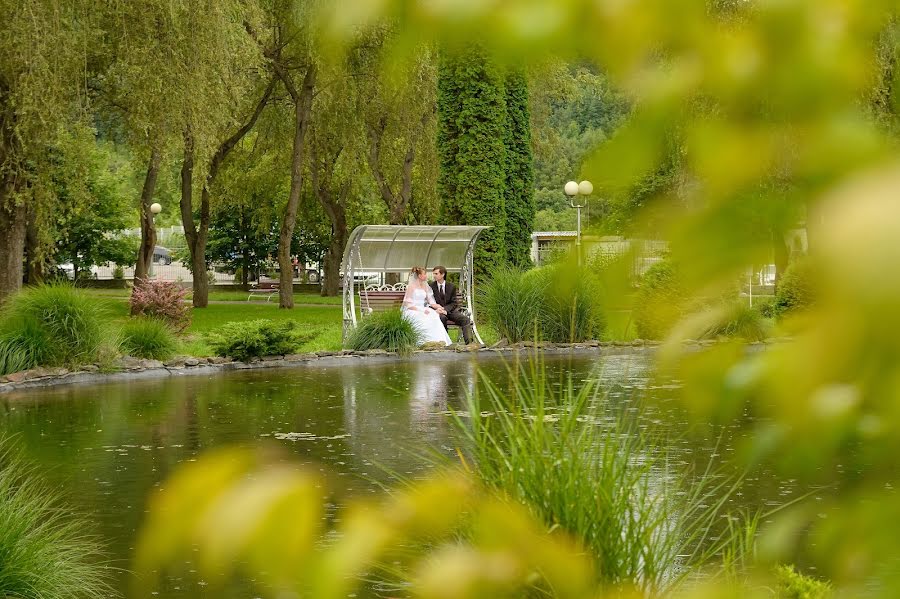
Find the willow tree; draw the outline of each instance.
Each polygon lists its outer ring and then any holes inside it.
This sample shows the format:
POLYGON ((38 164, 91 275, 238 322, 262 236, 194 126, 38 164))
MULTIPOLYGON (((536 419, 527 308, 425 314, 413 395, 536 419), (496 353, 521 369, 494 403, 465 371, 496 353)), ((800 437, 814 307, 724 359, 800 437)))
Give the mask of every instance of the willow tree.
POLYGON ((435 154, 436 147, 435 98, 437 67, 435 54, 429 45, 422 45, 411 59, 397 62, 386 62, 392 51, 393 35, 389 27, 379 26, 366 33, 355 46, 349 60, 349 67, 354 75, 348 82, 356 87, 355 113, 359 115, 365 142, 364 156, 379 195, 387 210, 389 223, 394 225, 411 224, 429 216, 434 210, 414 210, 429 205, 436 205, 437 160, 435 154))
POLYGON ((52 143, 61 125, 83 115, 87 55, 87 42, 95 25, 93 7, 89 1, 40 0, 24 3, 13 0, 1 0, 0 13, 4 15, 4 25, 0 33, 0 303, 22 285, 25 243, 29 212, 47 207, 40 204, 52 201, 52 194, 35 193, 41 185, 40 168, 48 146, 52 143))
POLYGON ((185 94, 182 125, 183 153, 181 176, 180 210, 191 262, 194 307, 206 307, 208 303, 207 250, 211 213, 211 194, 222 165, 236 146, 255 125, 272 94, 276 80, 270 69, 263 69, 263 51, 248 31, 248 24, 260 20, 261 14, 249 2, 224 3, 220 2, 210 6, 186 5, 183 20, 184 47, 189 57, 182 86, 190 93, 185 94), (201 189, 199 206, 195 206, 194 188, 198 177, 201 189))
POLYGON ((487 225, 491 228, 482 233, 476 252, 476 273, 488 273, 506 262, 506 217, 505 196, 506 174, 506 149, 504 141, 507 124, 507 114, 503 71, 482 51, 473 46, 465 50, 444 53, 440 62, 438 82, 438 148, 440 156, 439 190, 442 202, 442 220, 448 224, 467 225, 487 225))
POLYGON ((315 0, 301 0, 297 2, 275 0, 267 5, 262 26, 257 28, 248 23, 248 31, 263 50, 267 63, 285 91, 292 110, 292 128, 290 180, 290 189, 282 210, 279 232, 278 259, 280 272, 279 287, 279 307, 288 309, 293 308, 293 269, 291 244, 297 220, 304 180, 304 166, 307 152, 306 139, 312 112, 313 95, 317 84, 318 66, 315 42, 317 4, 315 0))

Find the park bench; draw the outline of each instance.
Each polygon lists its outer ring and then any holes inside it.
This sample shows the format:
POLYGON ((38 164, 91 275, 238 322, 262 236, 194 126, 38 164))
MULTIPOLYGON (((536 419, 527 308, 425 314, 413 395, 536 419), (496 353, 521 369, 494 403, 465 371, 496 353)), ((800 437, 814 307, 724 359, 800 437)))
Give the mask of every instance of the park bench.
POLYGON ((247 301, 249 302, 254 296, 265 295, 267 303, 271 298, 279 293, 279 281, 270 281, 260 280, 251 284, 247 301))
MULTIPOLYGON (((387 311, 401 306, 406 292, 404 283, 394 285, 368 286, 359 290, 359 297, 360 312, 363 318, 374 312, 387 311)), ((462 311, 466 312, 461 294, 457 289, 456 298, 456 303, 462 311)), ((447 319, 448 328, 459 328, 458 324, 451 319, 447 319)))

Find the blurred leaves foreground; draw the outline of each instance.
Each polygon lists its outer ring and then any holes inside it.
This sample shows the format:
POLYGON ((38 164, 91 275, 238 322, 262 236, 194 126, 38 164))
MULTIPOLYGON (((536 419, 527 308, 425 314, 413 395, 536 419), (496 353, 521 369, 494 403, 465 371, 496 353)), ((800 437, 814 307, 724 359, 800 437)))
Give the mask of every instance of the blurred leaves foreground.
POLYGON ((381 502, 357 503, 342 510, 337 519, 337 536, 326 536, 325 483, 319 474, 278 461, 277 454, 262 450, 229 449, 210 452, 195 463, 183 467, 151 501, 149 516, 137 549, 138 580, 148 585, 161 567, 194 560, 199 575, 215 586, 228 580, 242 566, 248 576, 264 580, 275 597, 343 598, 356 591, 372 568, 389 563, 392 570, 404 564, 399 582, 409 581, 416 597, 498 597, 529 587, 542 588, 558 597, 590 597, 594 580, 589 559, 563 534, 549 534, 522 506, 482 492, 466 475, 457 471, 445 471, 389 495, 381 502), (462 529, 468 542, 459 540, 462 529))
MULTIPOLYGON (((751 263, 768 263, 773 242, 804 221, 822 295, 812 311, 785 324, 791 339, 763 351, 748 352, 737 343, 685 354, 676 335, 662 353, 664 365, 680 369, 684 399, 699 423, 728 422, 748 412, 759 416, 743 453, 748 462, 772 462, 805 489, 828 480, 830 489, 783 512, 760 531, 770 553, 790 558, 802 550, 832 577, 839 594, 896 597, 900 588, 899 499, 896 492, 900 443, 900 242, 900 154, 897 149, 898 3, 893 0, 538 0, 511 2, 456 0, 420 2, 384 1, 329 4, 327 41, 339 56, 356 31, 388 18, 397 24, 396 58, 413 52, 419 43, 439 41, 448 52, 457 44, 481 43, 501 60, 540 62, 547 54, 590 59, 602 67, 636 104, 628 124, 588 160, 583 169, 601 196, 616 200, 662 169, 676 169, 678 184, 645 201, 653 207, 688 287, 700 292, 731 280, 751 263)), ((422 559, 424 596, 464 596, 475 578, 511 589, 525 572, 541 572, 559 595, 584 596, 582 562, 563 540, 532 534, 535 529, 512 505, 501 506, 450 474, 369 510, 352 510, 340 525, 348 533, 320 550, 311 550, 320 517, 308 518, 309 527, 282 528, 281 523, 305 517, 296 508, 264 524, 290 540, 300 557, 327 565, 308 583, 324 585, 321 597, 334 596, 366 559, 385 551, 402 537, 445 532, 469 501, 475 515, 496 511, 473 546, 447 545, 422 559), (444 568, 428 568, 431 558, 445 553, 453 557, 444 568), (431 492, 441 497, 424 511, 416 498, 431 492)), ((231 502, 214 501, 208 487, 191 487, 190 477, 209 482, 211 475, 190 468, 173 486, 197 498, 143 541, 140 560, 145 566, 161 558, 189 533, 207 541, 230 534, 241 543, 210 543, 205 572, 230 561, 223 551, 240 547, 277 579, 289 573, 284 556, 263 559, 265 543, 253 543, 259 531, 235 514, 263 514, 245 506, 295 493, 314 515, 322 513, 311 483, 300 484, 306 474, 271 469, 272 488, 236 483, 247 461, 218 459, 208 471, 219 477, 218 489, 232 480, 231 502), (191 514, 204 517, 191 527, 185 523, 191 514), (232 526, 214 524, 231 517, 232 526)))

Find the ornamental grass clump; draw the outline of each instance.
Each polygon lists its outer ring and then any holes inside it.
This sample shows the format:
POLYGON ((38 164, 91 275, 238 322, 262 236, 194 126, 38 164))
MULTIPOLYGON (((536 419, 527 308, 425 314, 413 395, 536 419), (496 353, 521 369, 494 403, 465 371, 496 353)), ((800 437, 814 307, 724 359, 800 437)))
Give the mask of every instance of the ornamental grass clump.
POLYGON ((649 595, 666 591, 699 568, 715 563, 713 558, 734 544, 733 534, 721 529, 725 508, 736 487, 736 481, 708 470, 695 474, 680 461, 668 459, 661 434, 633 415, 608 403, 596 384, 589 382, 576 387, 571 379, 560 385, 548 380, 541 366, 510 367, 508 381, 496 382, 482 375, 479 390, 468 398, 467 411, 453 416, 456 427, 466 439, 472 467, 486 485, 527 506, 550 529, 558 528, 575 537, 594 559, 600 586, 633 585, 649 595))
POLYGON ((605 328, 605 319, 602 302, 603 294, 600 281, 589 269, 578 267, 572 259, 543 268, 530 271, 523 277, 540 291, 539 317, 541 336, 543 340, 558 343, 571 343, 602 338, 605 328))
POLYGON ((374 313, 362 320, 354 330, 348 340, 347 347, 357 351, 380 349, 405 355, 410 353, 422 343, 422 334, 412 323, 404 318, 400 310, 388 310, 374 313))
POLYGON ((703 338, 727 337, 743 339, 747 341, 760 341, 765 339, 771 334, 772 322, 764 316, 761 310, 743 301, 737 301, 726 304, 715 310, 714 319, 711 325, 698 337, 703 338))
POLYGON ((66 284, 54 284, 26 288, 10 298, 0 317, 0 372, 7 373, 42 366, 75 365, 92 361, 96 356, 103 339, 103 310, 94 298, 66 284))
POLYGON ((207 341, 211 348, 217 355, 230 357, 242 361, 266 356, 290 354, 298 351, 300 347, 318 335, 318 329, 303 329, 294 321, 273 322, 268 320, 261 319, 243 322, 230 322, 207 334, 207 341))
POLYGON ((130 302, 132 315, 150 317, 166 321, 175 331, 182 332, 191 324, 191 306, 184 301, 188 291, 173 282, 144 280, 134 286, 130 302))
POLYGON ((9 447, 7 442, 0 440, 0 597, 23 599, 97 599, 119 596, 110 585, 111 572, 101 546, 97 540, 85 534, 86 522, 61 508, 54 492, 35 477, 35 473, 9 447))
POLYGON ((512 267, 502 267, 493 272, 489 281, 481 286, 479 299, 481 311, 502 337, 513 343, 534 339, 538 330, 541 289, 531 281, 527 280, 523 271, 512 267))
POLYGON ((147 359, 166 360, 172 357, 178 349, 178 340, 166 322, 157 319, 140 317, 130 320, 120 329, 120 350, 125 354, 135 357, 147 359))
POLYGON ((602 307, 602 287, 599 280, 587 269, 576 266, 573 261, 568 260, 529 271, 507 268, 498 269, 481 289, 480 305, 482 311, 501 336, 513 343, 530 340, 569 343, 601 338, 605 328, 605 319, 602 307))

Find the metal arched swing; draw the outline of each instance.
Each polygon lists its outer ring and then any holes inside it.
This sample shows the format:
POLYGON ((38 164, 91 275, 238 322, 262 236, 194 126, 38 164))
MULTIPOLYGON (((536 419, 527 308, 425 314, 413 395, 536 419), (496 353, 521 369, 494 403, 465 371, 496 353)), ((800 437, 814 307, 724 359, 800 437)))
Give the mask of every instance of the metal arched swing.
POLYGON ((475 247, 479 234, 489 227, 481 226, 429 226, 361 225, 353 230, 345 248, 342 265, 343 299, 343 326, 344 340, 356 326, 359 318, 364 318, 373 312, 374 295, 385 296, 385 292, 400 292, 405 290, 406 276, 412 266, 422 266, 429 270, 438 265, 444 266, 448 273, 459 273, 459 291, 464 309, 469 314, 475 339, 481 344, 475 317, 473 261, 475 247), (384 284, 385 275, 396 273, 403 282, 395 284, 384 284), (357 293, 360 301, 359 311, 356 304, 357 293))

